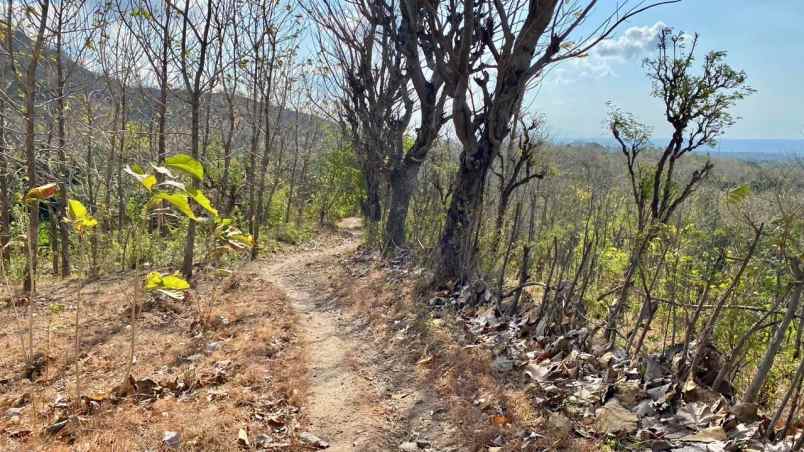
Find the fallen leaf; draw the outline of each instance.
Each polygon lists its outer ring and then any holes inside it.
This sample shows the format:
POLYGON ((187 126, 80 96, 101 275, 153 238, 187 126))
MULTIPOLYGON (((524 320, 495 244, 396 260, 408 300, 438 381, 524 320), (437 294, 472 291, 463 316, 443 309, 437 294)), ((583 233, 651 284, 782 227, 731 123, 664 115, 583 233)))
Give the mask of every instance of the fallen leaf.
POLYGON ((510 423, 510 419, 505 416, 500 415, 496 415, 491 417, 491 420, 492 424, 498 427, 502 427, 510 423))
POLYGON ((599 432, 616 435, 634 433, 637 429, 637 424, 638 420, 637 416, 624 408, 620 404, 616 399, 612 399, 596 411, 595 429, 599 432))
POLYGON ((246 430, 241 428, 238 433, 238 442, 241 446, 246 447, 250 447, 250 444, 248 436, 246 430))
POLYGON ((725 441, 728 437, 724 429, 719 426, 715 426, 700 431, 680 438, 681 441, 690 442, 709 443, 725 441))

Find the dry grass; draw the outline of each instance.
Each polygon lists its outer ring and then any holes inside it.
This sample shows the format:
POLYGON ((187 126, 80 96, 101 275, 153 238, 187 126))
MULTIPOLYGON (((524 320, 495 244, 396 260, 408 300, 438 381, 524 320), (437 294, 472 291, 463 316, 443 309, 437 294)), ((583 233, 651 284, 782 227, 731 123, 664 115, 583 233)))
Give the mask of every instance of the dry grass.
POLYGON ((103 279, 83 288, 80 369, 84 403, 76 415, 73 340, 73 323, 78 286, 75 281, 41 286, 35 304, 35 348, 44 356, 41 374, 32 381, 24 377, 24 362, 11 304, 0 305, 0 324, 5 325, 0 337, 0 450, 160 450, 164 431, 180 432, 182 450, 232 450, 238 448, 238 431, 244 428, 252 439, 258 434, 269 434, 275 442, 289 444, 284 450, 296 449, 292 440, 305 387, 302 352, 296 336, 294 316, 280 292, 254 273, 238 274, 225 281, 211 276, 200 276, 190 301, 144 303, 135 324, 136 344, 133 374, 136 380, 149 378, 165 388, 159 397, 140 397, 130 394, 119 399, 110 395, 125 379, 130 343, 130 299, 136 279, 132 276, 103 279), (47 433, 47 427, 66 417, 69 423, 55 434, 47 433), (64 312, 50 316, 49 304, 64 304, 64 312), (20 416, 5 415, 13 405, 23 408, 20 416), (58 407, 55 400, 67 399, 68 407, 58 407), (175 385, 185 382, 186 391, 175 385))
POLYGON ((449 422, 458 427, 465 450, 485 451, 498 436, 503 436, 505 444, 504 450, 521 450, 518 436, 524 431, 536 431, 547 436, 539 445, 549 449, 564 448, 579 450, 589 445, 573 442, 560 443, 544 430, 544 414, 539 407, 534 406, 527 394, 527 383, 495 372, 491 365, 492 356, 489 350, 474 346, 462 323, 449 314, 435 319, 416 286, 417 280, 412 277, 399 278, 391 274, 375 261, 352 261, 343 266, 351 270, 334 279, 341 282, 333 284, 342 302, 350 306, 356 315, 367 318, 374 334, 383 337, 382 342, 409 365, 416 367, 416 385, 432 388, 446 404, 449 422))

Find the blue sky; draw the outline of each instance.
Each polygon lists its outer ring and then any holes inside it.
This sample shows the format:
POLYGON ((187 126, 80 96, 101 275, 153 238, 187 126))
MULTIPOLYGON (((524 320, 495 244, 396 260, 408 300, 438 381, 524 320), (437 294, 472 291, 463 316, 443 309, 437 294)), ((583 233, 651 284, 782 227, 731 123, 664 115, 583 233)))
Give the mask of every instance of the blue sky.
MULTIPOLYGON (((699 50, 728 50, 727 62, 737 69, 746 70, 751 86, 758 91, 743 101, 732 111, 742 119, 726 132, 725 138, 804 139, 804 34, 801 27, 804 22, 804 0, 685 0, 680 3, 656 8, 633 18, 619 29, 608 43, 588 58, 560 64, 552 69, 527 98, 531 110, 546 116, 550 136, 557 139, 593 138, 605 136, 606 102, 610 100, 625 110, 632 112, 654 128, 656 136, 667 136, 667 128, 662 122, 662 105, 649 95, 650 86, 640 62, 653 51, 651 36, 662 23, 681 31, 700 33, 699 50)), ((602 11, 615 1, 600 1, 602 11)))

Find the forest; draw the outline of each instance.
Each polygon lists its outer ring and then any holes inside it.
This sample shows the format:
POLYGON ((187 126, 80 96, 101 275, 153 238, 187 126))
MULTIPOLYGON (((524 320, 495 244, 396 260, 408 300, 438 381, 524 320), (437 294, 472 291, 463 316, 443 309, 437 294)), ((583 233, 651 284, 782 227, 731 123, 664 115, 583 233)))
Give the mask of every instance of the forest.
POLYGON ((752 68, 733 65, 731 49, 707 48, 696 31, 662 26, 637 74, 651 87, 638 95, 655 107, 663 130, 612 101, 588 107, 608 112, 602 129, 611 145, 556 140, 534 94, 552 69, 585 58, 651 11, 674 9, 693 0, 599 2, 595 0, 105 0, 6 0, 0 8, 0 323, 0 450, 473 450, 800 450, 804 444, 804 305, 804 154, 751 162, 709 151, 741 121, 737 108, 759 92, 752 84, 752 68))

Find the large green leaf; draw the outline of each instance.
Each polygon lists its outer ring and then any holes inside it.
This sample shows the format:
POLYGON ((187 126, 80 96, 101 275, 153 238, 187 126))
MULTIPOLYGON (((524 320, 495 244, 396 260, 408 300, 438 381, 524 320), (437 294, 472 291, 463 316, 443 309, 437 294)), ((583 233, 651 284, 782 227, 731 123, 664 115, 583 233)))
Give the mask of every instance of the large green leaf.
POLYGON ((201 190, 193 188, 193 189, 188 190, 188 193, 192 199, 208 212, 215 219, 216 223, 220 215, 219 214, 218 210, 213 207, 211 202, 204 194, 201 190))
POLYGON ((156 291, 175 299, 181 299, 182 297, 181 292, 190 288, 189 282, 177 275, 163 275, 157 272, 149 272, 145 279, 145 289, 151 291, 156 291))
POLYGON ((204 177, 204 169, 201 163, 189 155, 185 154, 176 154, 165 159, 165 165, 169 168, 179 171, 192 177, 199 181, 202 181, 204 177))
POLYGON ((150 290, 160 287, 162 281, 162 277, 160 273, 156 272, 149 272, 146 277, 145 282, 145 289, 150 290))
POLYGON ((163 288, 170 290, 185 290, 190 288, 189 283, 184 279, 176 275, 166 275, 162 277, 161 284, 163 288))
POLYGON ((157 205, 159 201, 166 201, 190 219, 195 221, 199 221, 199 219, 192 210, 189 201, 188 195, 183 193, 175 193, 157 192, 152 197, 148 204, 148 207, 153 207, 157 205))
POLYGON ((80 233, 87 229, 97 226, 98 222, 95 218, 90 215, 87 209, 80 201, 73 199, 67 199, 68 209, 68 216, 67 221, 71 223, 76 230, 80 233))
POLYGON ((68 214, 70 218, 74 220, 78 219, 85 218, 89 215, 88 211, 84 205, 80 201, 73 199, 67 199, 68 207, 68 214))

